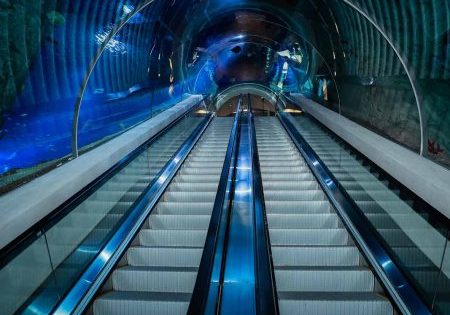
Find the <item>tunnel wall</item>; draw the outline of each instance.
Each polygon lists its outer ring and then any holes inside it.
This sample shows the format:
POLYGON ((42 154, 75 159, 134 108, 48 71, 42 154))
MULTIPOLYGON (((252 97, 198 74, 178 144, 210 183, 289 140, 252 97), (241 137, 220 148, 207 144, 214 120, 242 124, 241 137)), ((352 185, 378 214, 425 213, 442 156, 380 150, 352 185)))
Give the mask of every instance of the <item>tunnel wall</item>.
POLYGON ((0 198, 0 249, 8 244, 63 204, 75 194, 122 160, 124 156, 128 155, 145 143, 168 125, 194 108, 201 99, 201 96, 190 96, 190 97, 157 116, 152 118, 133 129, 123 133, 109 142, 96 147, 85 154, 63 165, 53 172, 44 175, 32 182, 27 184, 0 198))
POLYGON ((48 171, 72 158, 74 136, 79 141, 75 149, 81 154, 143 121, 169 108, 186 97, 183 83, 177 74, 176 53, 177 45, 171 32, 163 27, 159 21, 160 15, 168 4, 163 1, 156 1, 132 17, 115 36, 108 41, 108 35, 135 10, 147 1, 100 0, 84 1, 54 0, 39 1, 12 0, 0 2, 0 115, 0 192, 5 192, 48 171), (80 107, 78 127, 74 132, 74 112, 78 102, 80 107), (92 75, 88 76, 96 56, 103 45, 105 49, 92 70, 92 75), (81 100, 81 86, 87 77, 87 85, 81 100))
MULTIPOLYGON (((292 33, 311 44, 316 52, 317 66, 308 83, 312 86, 311 98, 379 134, 445 166, 450 167, 450 141, 448 136, 450 123, 448 85, 450 38, 449 2, 445 0, 404 0, 390 1, 338 0, 300 1, 276 0, 256 1, 252 0, 223 2, 218 0, 211 0, 206 3, 196 2, 187 14, 192 22, 180 25, 192 26, 193 30, 187 32, 186 38, 195 38, 196 32, 204 26, 196 17, 200 15, 205 23, 213 23, 230 12, 248 11, 267 16, 276 15, 292 33), (320 88, 326 79, 328 92, 325 100, 320 88)), ((300 85, 297 92, 304 92, 304 88, 300 85)))
POLYGON ((328 19, 329 23, 335 21, 337 28, 334 38, 336 46, 341 48, 335 52, 339 60, 336 78, 341 96, 341 110, 342 114, 390 139, 407 147, 416 152, 420 152, 420 132, 419 107, 422 115, 423 141, 423 155, 447 167, 450 167, 450 95, 448 90, 450 71, 450 4, 447 0, 425 1, 369 1, 355 0, 351 1, 361 12, 341 1, 327 1, 332 12, 328 19), (383 32, 391 41, 393 47, 382 37, 383 32), (380 31, 374 27, 367 17, 377 25, 380 31), (400 59, 395 53, 393 46, 400 53, 400 59), (410 73, 412 81, 406 75, 406 68, 410 73), (413 85, 417 92, 417 100, 413 92, 413 85), (407 67, 402 66, 401 59, 407 67))
MULTIPOLYGON (((327 101, 321 92, 311 98, 379 134, 450 168, 450 92, 448 88, 450 72, 450 5, 448 0, 381 0, 347 0, 291 1, 287 0, 243 1, 185 1, 105 0, 71 1, 67 0, 17 1, 8 0, 0 2, 0 152, 0 187, 13 187, 42 174, 170 107, 185 97, 185 93, 196 86, 198 74, 185 72, 190 43, 194 42, 200 26, 217 18, 214 14, 250 9, 262 14, 277 15, 289 30, 310 44, 317 53, 312 55, 314 73, 310 73, 314 91, 319 92, 325 72, 328 89, 327 101), (118 24, 128 21, 113 38, 108 38, 118 24), (97 65, 92 63, 103 46, 97 65), (152 2, 142 10, 136 11, 141 5, 152 2), (86 78, 86 90, 81 89, 86 78), (79 107, 79 115, 74 114, 79 107)), ((207 79, 201 91, 207 93, 215 89, 207 79)), ((205 77, 214 77, 207 72, 205 77)))

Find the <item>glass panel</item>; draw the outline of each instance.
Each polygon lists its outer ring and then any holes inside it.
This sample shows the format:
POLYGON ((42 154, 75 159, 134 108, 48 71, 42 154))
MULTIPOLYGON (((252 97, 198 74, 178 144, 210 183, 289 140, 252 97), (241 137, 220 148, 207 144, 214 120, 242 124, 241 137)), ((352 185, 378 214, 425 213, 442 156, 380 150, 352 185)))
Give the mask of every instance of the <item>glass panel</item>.
POLYGON ((446 243, 447 228, 430 223, 430 217, 424 209, 415 209, 412 200, 403 199, 399 190, 394 187, 378 173, 372 169, 361 159, 357 157, 347 145, 317 124, 314 120, 305 115, 292 115, 295 126, 301 134, 329 169, 338 181, 340 186, 345 190, 358 206, 364 215, 372 225, 382 243, 388 251, 395 262, 410 279, 412 283, 421 293, 428 305, 432 305, 439 277, 441 263, 446 243))
POLYGON ((450 252, 450 245, 447 241, 445 253, 443 260, 442 266, 442 270, 438 284, 435 288, 436 292, 436 298, 434 302, 433 308, 434 314, 449 314, 450 312, 450 252))
POLYGON ((169 108, 187 96, 184 88, 184 84, 179 76, 179 71, 176 70, 180 68, 179 62, 181 51, 181 47, 178 38, 174 37, 173 33, 169 31, 167 27, 162 24, 155 25, 155 35, 151 47, 151 60, 149 64, 148 78, 153 88, 152 103, 152 115, 154 116, 169 108))
POLYGON ((49 313, 70 288, 89 264, 93 260, 127 215, 135 202, 200 123, 205 119, 206 112, 201 108, 184 117, 155 141, 146 148, 135 158, 109 179, 93 193, 63 216, 54 220, 45 230, 45 237, 41 237, 31 245, 26 245, 22 252, 0 270, 0 279, 2 286, 0 293, 0 302, 2 302, 2 314, 11 314, 25 303, 26 311, 45 313, 49 313))
POLYGON ((0 193, 12 189, 63 162, 71 152, 71 129, 73 110, 79 87, 97 48, 96 38, 97 32, 118 21, 123 14, 120 4, 123 0, 103 0, 81 1, 56 0, 44 1, 23 1, 7 0, 1 2, 0 30, 0 193))
POLYGON ((409 0, 396 1, 384 0, 354 0, 372 19, 377 22, 392 40, 396 43, 415 76, 423 106, 424 121, 426 134, 425 145, 426 155, 431 159, 450 168, 450 116, 449 112, 450 96, 448 88, 450 76, 450 11, 448 0, 419 1, 409 0))
POLYGON ((100 188, 66 216, 47 231, 47 237, 50 253, 55 270, 59 292, 63 293, 72 285, 79 275, 96 255, 127 214, 134 203, 203 119, 202 116, 189 116, 172 128, 100 188))
POLYGON ((2 284, 0 288, 0 302, 2 314, 12 314, 22 306, 45 280, 49 280, 49 285, 54 284, 54 278, 51 277, 52 271, 52 267, 45 240, 45 236, 41 236, 31 244, 23 251, 6 265, 1 268, 0 273, 0 283, 2 284))
MULTIPOLYGON (((149 65, 149 56, 152 42, 151 41, 154 31, 153 6, 149 6, 130 20, 106 45, 106 47, 91 76, 81 104, 78 133, 79 148, 88 149, 133 126, 152 117, 152 96, 153 90, 149 80, 149 73, 152 65, 149 65)), ((108 26, 96 35, 97 46, 103 45, 108 36, 113 30, 112 26, 108 26)))
MULTIPOLYGON (((420 152, 420 146, 421 132, 417 105, 412 86, 400 60, 392 48, 382 35, 365 17, 345 3, 340 1, 328 1, 333 13, 329 18, 329 24, 334 23, 333 27, 337 29, 339 37, 333 54, 335 59, 339 60, 336 76, 341 102, 340 113, 367 128, 404 146, 418 153, 420 152)), ((384 6, 376 5, 381 11, 384 6)), ((386 2, 385 7, 390 7, 386 2)), ((393 21, 398 22, 393 17, 393 21)))
MULTIPOLYGON (((85 150, 91 148, 141 122, 155 116, 173 106, 182 100, 184 95, 183 83, 177 76, 178 44, 174 37, 157 20, 155 6, 150 5, 130 20, 108 43, 105 50, 95 68, 88 84, 81 106, 78 134, 79 148, 85 150)), ((107 27, 102 34, 97 37, 100 45, 112 29, 107 27)))

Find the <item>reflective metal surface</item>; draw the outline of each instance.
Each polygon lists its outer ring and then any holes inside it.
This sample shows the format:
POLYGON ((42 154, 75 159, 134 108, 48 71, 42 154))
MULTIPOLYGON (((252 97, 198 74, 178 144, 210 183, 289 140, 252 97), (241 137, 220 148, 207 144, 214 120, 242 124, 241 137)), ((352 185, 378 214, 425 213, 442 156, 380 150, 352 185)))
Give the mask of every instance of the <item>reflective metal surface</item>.
POLYGON ((82 314, 94 296, 123 254, 149 215, 176 173, 211 121, 213 116, 209 115, 200 126, 199 125, 189 138, 178 151, 171 161, 168 162, 157 178, 153 183, 146 191, 131 211, 129 215, 107 243, 93 262, 84 273, 56 309, 53 314, 82 314))
POLYGON ((204 249, 194 290, 188 312, 189 315, 204 314, 216 314, 223 275, 224 252, 226 245, 226 237, 229 220, 231 203, 233 198, 236 163, 237 148, 239 141, 240 121, 242 97, 238 103, 224 164, 219 184, 204 249))
POLYGON ((279 314, 278 302, 270 242, 270 238, 266 213, 261 173, 260 168, 259 159, 254 121, 254 117, 252 109, 251 97, 250 94, 248 98, 249 105, 251 138, 252 158, 253 189, 254 197, 254 207, 256 244, 257 284, 257 314, 279 314))
POLYGON ((116 164, 40 221, 28 231, 0 252, 0 280, 8 290, 0 290, 0 300, 3 304, 1 314, 30 313, 48 314, 58 305, 80 276, 93 261, 122 222, 139 198, 155 180, 159 173, 196 128, 204 122, 206 113, 201 109, 203 104, 199 103, 190 110, 182 115, 116 164))
POLYGON ((348 200, 346 196, 341 190, 336 179, 326 166, 293 125, 286 113, 279 112, 279 117, 283 125, 304 158, 326 194, 347 226, 349 231, 358 243, 358 245, 366 257, 396 306, 402 314, 431 314, 429 310, 420 297, 408 281, 399 268, 391 259, 370 228, 370 224, 365 217, 359 214, 359 210, 348 200))
POLYGON ((248 111, 241 117, 241 124, 239 148, 236 170, 236 179, 234 197, 231 212, 228 247, 226 253, 225 271, 224 276, 220 310, 220 314, 256 314, 257 310, 256 281, 256 263, 254 254, 256 249, 254 226, 255 217, 253 207, 254 202, 253 195, 253 187, 251 133, 251 117, 248 111))

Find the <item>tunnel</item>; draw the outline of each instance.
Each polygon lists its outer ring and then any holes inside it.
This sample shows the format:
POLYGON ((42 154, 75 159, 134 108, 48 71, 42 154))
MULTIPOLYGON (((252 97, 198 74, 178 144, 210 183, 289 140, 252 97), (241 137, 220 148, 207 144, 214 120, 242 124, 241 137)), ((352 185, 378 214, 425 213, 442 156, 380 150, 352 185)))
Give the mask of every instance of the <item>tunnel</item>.
POLYGON ((0 0, 0 314, 167 314, 313 314, 322 315, 387 314, 450 314, 450 206, 450 0, 0 0))

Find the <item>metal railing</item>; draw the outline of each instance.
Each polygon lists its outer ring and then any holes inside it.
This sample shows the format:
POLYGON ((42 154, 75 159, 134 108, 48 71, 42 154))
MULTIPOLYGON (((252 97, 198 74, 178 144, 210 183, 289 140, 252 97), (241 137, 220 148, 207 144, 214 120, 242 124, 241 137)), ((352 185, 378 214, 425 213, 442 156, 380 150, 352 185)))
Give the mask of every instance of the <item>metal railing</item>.
POLYGON ((257 269, 256 280, 257 286, 257 314, 275 315, 279 314, 279 309, 274 270, 274 266, 272 258, 271 245, 267 218, 264 198, 264 194, 260 166, 253 112, 252 107, 251 97, 249 94, 249 114, 251 117, 250 121, 251 139, 252 154, 253 192, 254 196, 253 203, 255 218, 256 261, 257 269))
POLYGON ((240 97, 237 106, 232 129, 230 136, 224 164, 221 175, 212 214, 197 278, 188 312, 189 315, 210 314, 216 314, 219 303, 221 286, 223 281, 223 267, 225 256, 225 251, 227 244, 227 233, 229 221, 231 203, 233 198, 234 190, 236 167, 236 158, 238 149, 240 129, 240 123, 239 123, 241 112, 242 97, 240 97))
POLYGON ((31 309, 44 314, 51 313, 56 306, 64 300, 64 310, 70 309, 67 305, 67 295, 81 297, 80 293, 87 289, 86 282, 80 281, 80 276, 93 281, 95 272, 86 277, 85 272, 89 272, 105 270, 120 245, 117 240, 125 240, 126 233, 121 224, 136 222, 133 214, 142 210, 149 197, 154 195, 154 185, 162 185, 161 180, 168 175, 164 172, 175 160, 179 160, 179 154, 188 151, 189 142, 194 143, 213 115, 198 111, 204 104, 200 102, 188 112, 181 116, 86 187, 1 251, 0 256, 0 279, 4 286, 0 292, 3 314, 21 313, 31 309), (167 165, 154 176, 150 174, 156 160, 163 157, 152 147, 178 126, 186 133, 176 133, 178 141, 187 141, 175 157, 171 150, 163 152, 167 155, 172 155, 172 159, 164 157, 163 161, 168 161, 167 165), (114 194, 118 198, 110 201, 102 199, 107 186, 113 181, 121 185, 116 179, 127 176, 127 169, 135 168, 133 164, 139 159, 144 161, 148 166, 139 170, 146 181, 133 183, 123 188, 124 194, 114 194), (80 222, 80 218, 87 218, 80 222))
POLYGON ((375 273, 395 307, 403 314, 431 314, 428 307, 424 302, 419 293, 411 283, 400 266, 395 263, 385 245, 377 237, 377 231, 373 227, 370 221, 363 215, 361 210, 351 197, 343 189, 339 182, 327 166, 300 133, 292 122, 289 115, 283 112, 278 112, 278 116, 282 124, 305 160, 335 209, 343 221, 375 273))
POLYGON ((186 159, 207 128, 213 117, 212 115, 208 115, 204 120, 194 131, 173 157, 165 166, 152 183, 141 196, 131 209, 129 214, 95 259, 85 271, 63 300, 56 309, 54 314, 82 314, 91 302, 98 290, 110 274, 128 248, 146 220, 152 212, 159 200, 186 159))

